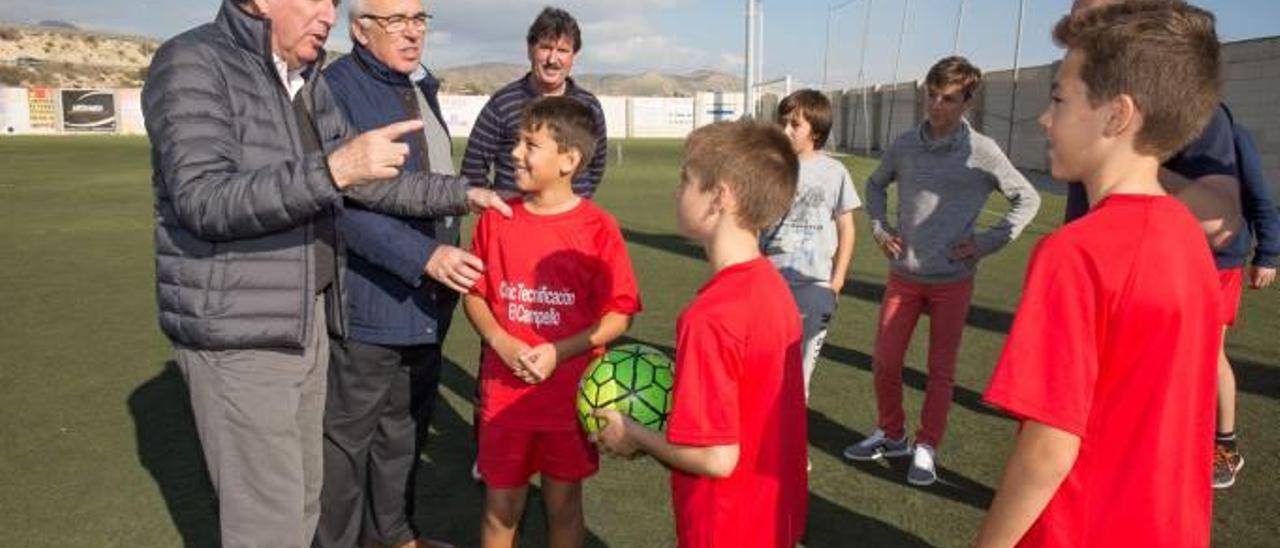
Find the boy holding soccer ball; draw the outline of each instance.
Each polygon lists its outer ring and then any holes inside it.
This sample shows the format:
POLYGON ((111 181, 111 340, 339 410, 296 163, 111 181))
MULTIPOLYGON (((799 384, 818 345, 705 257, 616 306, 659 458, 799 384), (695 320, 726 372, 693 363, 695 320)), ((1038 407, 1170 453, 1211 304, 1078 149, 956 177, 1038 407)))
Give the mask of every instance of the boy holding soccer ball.
POLYGON ((674 401, 666 434, 647 429, 611 408, 594 412, 608 424, 594 437, 603 450, 621 457, 646 452, 670 467, 678 544, 681 548, 795 546, 804 532, 807 508, 806 433, 800 314, 784 279, 758 249, 758 232, 780 219, 795 197, 799 164, 786 136, 775 126, 749 122, 722 122, 698 129, 689 136, 678 194, 677 218, 681 233, 703 245, 714 273, 677 321, 674 401))
POLYGON ((582 546, 585 532, 580 482, 598 471, 598 456, 578 424, 574 402, 579 379, 589 362, 628 328, 630 317, 641 310, 636 281, 622 235, 614 218, 592 202, 573 194, 572 178, 582 171, 597 141, 591 108, 570 97, 547 97, 527 106, 513 157, 517 185, 523 196, 511 200, 512 217, 481 215, 472 238, 473 253, 484 261, 486 270, 464 301, 464 309, 484 343, 480 374, 480 393, 478 469, 487 486, 481 540, 486 548, 514 546, 531 476, 540 474, 548 524, 548 546, 582 546))
POLYGON ((1217 363, 1223 308, 1218 276, 1204 232, 1190 210, 1160 186, 1160 163, 1196 137, 1214 113, 1221 89, 1219 48, 1212 14, 1173 0, 1133 0, 1072 15, 1058 23, 1053 37, 1068 50, 1055 78, 1050 106, 1039 118, 1048 135, 1051 170, 1057 180, 1082 181, 1092 210, 1040 241, 1030 261, 1021 304, 984 399, 1021 419, 1021 428, 978 542, 981 547, 1034 546, 1208 546, 1211 523, 1211 463, 1217 363))

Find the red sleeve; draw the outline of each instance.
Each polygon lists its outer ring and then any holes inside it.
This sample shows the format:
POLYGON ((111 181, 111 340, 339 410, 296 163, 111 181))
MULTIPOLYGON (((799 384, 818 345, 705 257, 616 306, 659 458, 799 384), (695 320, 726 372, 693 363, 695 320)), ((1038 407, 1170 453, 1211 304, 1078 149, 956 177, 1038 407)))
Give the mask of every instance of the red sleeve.
MULTIPOLYGON (((473 230, 471 242, 471 253, 488 264, 489 260, 487 253, 490 246, 489 240, 491 232, 490 226, 492 222, 488 211, 478 217, 479 218, 473 230)), ((487 301, 489 296, 488 277, 488 269, 481 271, 481 276, 471 288, 471 294, 482 297, 487 301)))
POLYGON ((987 402, 1005 410, 1021 419, 1030 419, 1084 437, 1099 370, 1099 332, 1105 320, 1100 314, 1101 289, 1085 257, 1065 242, 1051 237, 1041 242, 1032 256, 1020 305, 1002 353, 984 397, 987 402))
POLYGON ((677 341, 673 406, 667 433, 668 441, 675 444, 693 446, 729 445, 739 442, 739 376, 742 360, 737 340, 725 330, 724 326, 707 318, 688 318, 688 322, 683 325, 677 341))
POLYGON ((626 245, 617 224, 610 219, 606 242, 604 248, 603 258, 608 266, 610 283, 608 296, 604 301, 601 313, 615 312, 627 315, 634 315, 642 309, 637 282, 626 245))

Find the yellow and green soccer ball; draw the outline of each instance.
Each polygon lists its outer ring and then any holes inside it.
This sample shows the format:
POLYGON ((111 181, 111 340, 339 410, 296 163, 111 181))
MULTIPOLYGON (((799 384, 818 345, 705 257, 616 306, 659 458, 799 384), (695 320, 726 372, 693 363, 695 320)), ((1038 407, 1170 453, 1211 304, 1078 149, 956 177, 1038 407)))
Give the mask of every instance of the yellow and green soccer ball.
POLYGON ((591 362, 581 380, 576 402, 579 419, 587 433, 596 433, 605 426, 605 422, 591 415, 594 410, 604 408, 615 409, 644 426, 659 431, 664 429, 672 406, 672 390, 674 383, 674 364, 664 353, 649 346, 640 344, 625 344, 609 350, 591 362))

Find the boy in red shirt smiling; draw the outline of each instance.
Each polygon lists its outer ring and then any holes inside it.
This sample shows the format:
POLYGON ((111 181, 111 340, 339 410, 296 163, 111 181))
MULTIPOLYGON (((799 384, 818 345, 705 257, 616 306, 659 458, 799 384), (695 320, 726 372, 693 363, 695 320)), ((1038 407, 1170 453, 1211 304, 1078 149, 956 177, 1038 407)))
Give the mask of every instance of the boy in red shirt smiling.
POLYGON ((588 363, 624 331, 641 306, 629 256, 616 220, 593 203, 574 194, 570 183, 595 148, 595 129, 591 109, 573 98, 549 97, 531 104, 526 111, 520 136, 513 153, 517 186, 524 195, 512 201, 512 218, 484 214, 478 221, 472 241, 473 253, 484 261, 485 273, 464 301, 465 311, 484 342, 480 376, 479 450, 477 467, 487 486, 481 541, 486 548, 515 546, 516 529, 525 507, 528 481, 534 473, 541 474, 550 546, 582 546, 585 532, 580 482, 598 471, 598 456, 579 426, 573 404, 578 383, 588 363))
POLYGON ((1221 92, 1219 48, 1212 14, 1177 1, 1134 0, 1075 14, 1059 22, 1053 35, 1068 51, 1053 85, 1051 106, 1039 119, 1049 136, 1051 169, 1056 179, 1083 182, 1092 211, 1042 240, 1032 257, 1018 314, 984 398, 1022 420, 1017 441, 978 541, 978 546, 1209 546, 1212 501, 1210 484, 1217 362, 1222 318, 1221 293, 1209 246, 1192 212, 1161 188, 1158 177, 1161 162, 1194 138, 1212 115, 1221 92))
POLYGON ((796 545, 804 532, 807 508, 806 425, 799 311, 784 279, 759 250, 757 233, 780 218, 795 197, 799 163, 785 135, 775 127, 751 122, 722 122, 696 130, 686 142, 686 158, 678 193, 677 218, 681 233, 703 245, 714 273, 679 317, 677 328, 674 402, 666 435, 647 429, 610 409, 596 412, 608 422, 595 441, 607 451, 624 457, 644 451, 670 467, 678 544, 681 548, 742 547, 787 547, 796 545))

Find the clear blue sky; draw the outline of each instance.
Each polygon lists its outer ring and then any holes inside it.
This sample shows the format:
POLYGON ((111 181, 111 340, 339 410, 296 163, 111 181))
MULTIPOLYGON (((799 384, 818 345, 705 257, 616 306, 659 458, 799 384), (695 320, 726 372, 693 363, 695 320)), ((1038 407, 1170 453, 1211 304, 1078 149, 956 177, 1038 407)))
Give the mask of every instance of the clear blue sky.
MULTIPOLYGON (((585 49, 577 70, 581 72, 636 72, 650 70, 678 73, 705 67, 740 74, 744 54, 745 0, 570 0, 556 3, 574 13, 583 25, 585 49)), ((874 84, 892 81, 894 54, 904 6, 910 5, 898 81, 920 78, 931 62, 950 53, 959 0, 858 0, 831 13, 829 83, 844 86, 856 84, 863 25, 870 4, 870 32, 866 58, 866 80, 874 84)), ((530 20, 548 0, 428 0, 428 9, 436 15, 425 61, 433 68, 490 61, 523 62, 523 34, 530 20)), ((5 0, 0 7, 0 22, 29 23, 47 19, 63 20, 90 28, 165 38, 213 17, 220 0, 5 0)), ((822 83, 825 31, 829 0, 765 0, 765 78, 790 75, 806 85, 822 83)), ((988 71, 1011 67, 1013 62, 1018 0, 969 0, 961 31, 960 52, 988 71)), ((1214 11, 1219 19, 1219 35, 1226 41, 1280 34, 1280 2, 1273 0, 1201 0, 1198 4, 1214 11)), ((1052 25, 1068 8, 1071 0, 1027 0, 1022 56, 1024 67, 1051 61, 1061 55, 1047 36, 1052 25)), ((349 49, 345 19, 331 36, 331 48, 349 49)))

